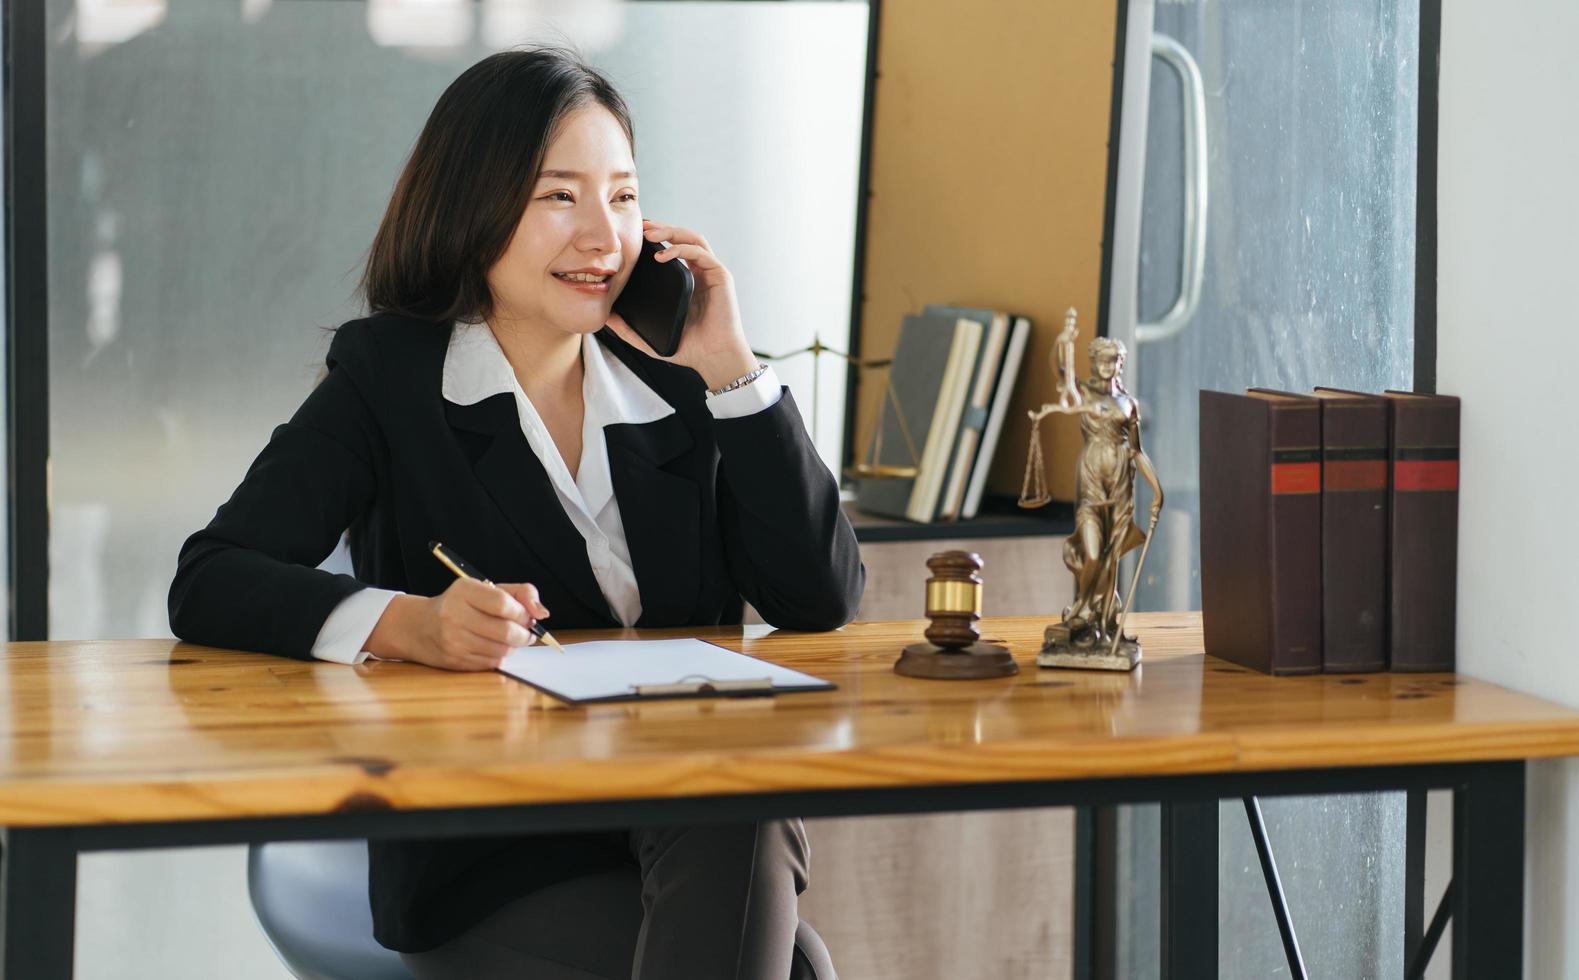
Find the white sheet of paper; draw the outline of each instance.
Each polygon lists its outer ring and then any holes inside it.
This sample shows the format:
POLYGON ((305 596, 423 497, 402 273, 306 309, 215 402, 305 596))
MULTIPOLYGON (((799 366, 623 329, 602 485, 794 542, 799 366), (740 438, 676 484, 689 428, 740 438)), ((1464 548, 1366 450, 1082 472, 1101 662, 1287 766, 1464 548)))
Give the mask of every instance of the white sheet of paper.
POLYGON ((829 686, 827 681, 692 638, 677 639, 592 641, 566 644, 563 655, 542 644, 517 648, 506 655, 499 670, 570 701, 633 695, 637 685, 677 683, 703 679, 717 681, 769 678, 777 690, 829 686))

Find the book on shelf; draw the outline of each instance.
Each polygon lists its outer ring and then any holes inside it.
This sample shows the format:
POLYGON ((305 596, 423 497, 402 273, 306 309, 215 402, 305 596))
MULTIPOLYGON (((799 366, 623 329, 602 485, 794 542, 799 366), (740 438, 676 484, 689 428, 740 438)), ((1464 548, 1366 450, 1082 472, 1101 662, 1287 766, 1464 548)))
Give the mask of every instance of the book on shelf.
POLYGON ((1391 489, 1389 505, 1389 657, 1394 671, 1453 671, 1456 660, 1455 646, 1460 428, 1460 400, 1455 396, 1388 391, 1383 394, 1391 408, 1388 445, 1391 489))
POLYGON ((1007 412, 1012 401, 1019 372, 1028 343, 1032 325, 1029 318, 1010 313, 1011 326, 1004 356, 993 383, 989 412, 978 451, 970 473, 961 515, 965 519, 974 518, 978 513, 1007 412))
POLYGON ((968 317, 905 315, 888 377, 894 399, 882 398, 874 439, 879 445, 874 462, 882 466, 912 469, 913 477, 863 477, 858 481, 856 506, 869 513, 926 522, 932 519, 955 440, 983 332, 982 324, 968 317))
POLYGON ((983 333, 983 326, 973 319, 962 317, 955 319, 956 325, 944 378, 939 391, 921 458, 920 469, 904 515, 909 519, 919 523, 930 523, 935 517, 946 470, 951 459, 983 333))
POLYGON ((1380 396, 1317 386, 1314 395, 1322 401, 1322 557, 1323 669, 1328 672, 1362 672, 1383 670, 1387 667, 1388 445, 1388 401, 1380 396))
POLYGON ((1270 674, 1316 673, 1322 670, 1321 459, 1321 402, 1312 396, 1255 391, 1243 394, 1203 390, 1199 394, 1200 550, 1204 641, 1207 653, 1270 674))
POLYGON ((950 475, 951 481, 940 506, 940 518, 947 520, 974 518, 978 512, 1008 408, 1011 401, 1031 329, 1030 319, 1010 312, 953 307, 929 307, 928 311, 947 310, 971 315, 989 325, 969 402, 961 426, 961 433, 950 475))
POLYGON ((935 517, 940 520, 953 521, 961 517, 969 480, 980 451, 991 405, 991 397, 1002 366, 1010 332, 1010 315, 1002 311, 930 303, 923 310, 928 315, 951 316, 970 319, 982 324, 983 335, 969 385, 968 394, 946 471, 935 517))

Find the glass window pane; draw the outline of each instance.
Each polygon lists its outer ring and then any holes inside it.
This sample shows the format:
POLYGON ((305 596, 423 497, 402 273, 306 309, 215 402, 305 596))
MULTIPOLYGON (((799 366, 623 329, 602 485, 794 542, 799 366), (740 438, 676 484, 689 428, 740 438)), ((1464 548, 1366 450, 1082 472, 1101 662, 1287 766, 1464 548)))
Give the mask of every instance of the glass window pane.
MULTIPOLYGON (((1198 510, 1198 391, 1203 388, 1233 391, 1254 385, 1304 391, 1317 384, 1368 390, 1413 385, 1414 234, 1419 30, 1417 0, 1279 0, 1264 3, 1204 2, 1157 5, 1153 30, 1181 42, 1199 66, 1205 92, 1208 187, 1206 259, 1198 312, 1174 338, 1143 344, 1135 354, 1137 390, 1145 410, 1145 442, 1167 491, 1167 508, 1148 562, 1137 608, 1199 609, 1198 510)), ((1153 58, 1139 278, 1140 320, 1158 320, 1178 296, 1184 205, 1179 79, 1153 58)))
MULTIPOLYGON (((1208 172, 1206 259, 1199 310, 1177 336, 1143 345, 1135 354, 1136 386, 1145 414, 1144 441, 1167 491, 1167 503, 1135 602, 1138 609, 1199 609, 1198 390, 1241 390, 1251 384, 1302 391, 1319 384, 1371 390, 1412 386, 1419 13, 1417 0, 1202 0, 1155 5, 1154 31, 1178 41, 1199 66, 1205 95, 1208 172)), ((1308 967, 1313 976, 1397 976, 1402 974, 1403 794, 1263 800, 1269 833, 1308 967)), ((1141 321, 1158 320, 1179 294, 1185 192, 1180 79, 1160 59, 1152 65, 1138 299, 1141 321)), ((1220 810, 1220 974, 1234 979, 1286 975, 1284 956, 1242 804, 1225 801, 1220 810)), ((1128 879, 1121 976, 1156 976, 1156 807, 1126 813, 1122 867, 1128 879)))
MULTIPOLYGON (((868 10, 862 3, 586 3, 555 5, 467 0, 282 3, 49 0, 48 78, 52 495, 52 636, 168 636, 165 597, 179 544, 227 497, 270 432, 302 401, 320 367, 330 328, 357 314, 351 291, 400 166, 439 93, 460 71, 492 51, 530 41, 570 41, 621 88, 633 111, 645 214, 701 230, 734 274, 750 340, 771 354, 807 346, 815 332, 834 347, 847 348, 868 10)), ((780 366, 809 419, 817 402, 816 444, 832 468, 841 452, 845 371, 824 366, 815 400, 809 357, 780 366)))

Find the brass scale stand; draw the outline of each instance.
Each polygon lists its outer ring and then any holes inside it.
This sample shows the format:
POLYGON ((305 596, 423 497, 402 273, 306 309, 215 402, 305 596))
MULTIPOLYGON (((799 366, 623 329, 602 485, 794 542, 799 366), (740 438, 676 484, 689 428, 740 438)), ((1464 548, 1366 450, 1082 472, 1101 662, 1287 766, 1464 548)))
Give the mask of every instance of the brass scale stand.
MULTIPOLYGON (((919 469, 919 456, 890 376, 884 383, 883 402, 862 442, 867 446, 859 461, 845 470, 845 475, 854 478, 915 478, 919 469), (908 464, 886 464, 882 462, 883 419, 891 403, 909 458, 908 464)), ((752 351, 762 361, 782 361, 808 353, 813 355, 813 387, 812 428, 815 433, 818 426, 820 390, 820 360, 822 354, 831 354, 856 367, 858 371, 892 367, 892 358, 858 358, 823 343, 815 334, 812 343, 806 347, 776 355, 752 351)), ((1030 509, 1044 506, 1052 500, 1047 488, 1038 417, 1033 419, 1027 463, 1019 506, 1030 509)))
MULTIPOLYGON (((883 402, 865 438, 858 440, 869 448, 845 471, 845 475, 852 478, 881 479, 915 478, 919 471, 919 456, 890 376, 884 383, 883 402), (882 463, 883 421, 889 405, 892 404, 909 460, 907 464, 882 463)), ((776 355, 754 351, 755 356, 764 361, 782 361, 804 354, 813 354, 812 418, 811 422, 813 433, 818 430, 820 399, 820 372, 821 354, 832 354, 861 371, 892 367, 892 358, 859 358, 824 344, 815 334, 812 343, 806 347, 776 355)))
MULTIPOLYGON (((916 477, 919 470, 919 456, 890 376, 884 383, 883 402, 862 442, 867 446, 859 461, 845 470, 845 475, 854 478, 900 479, 916 477), (908 464, 886 464, 882 462, 883 419, 891 403, 909 458, 908 464)), ((831 354, 856 367, 858 371, 892 367, 892 358, 859 358, 822 343, 819 336, 814 335, 812 343, 806 347, 776 355, 752 351, 762 361, 781 361, 809 353, 813 355, 813 387, 812 430, 818 429, 820 389, 820 360, 822 354, 831 354)), ((1029 509, 1044 506, 1053 500, 1047 488, 1038 417, 1033 419, 1027 463, 1019 506, 1029 509)))

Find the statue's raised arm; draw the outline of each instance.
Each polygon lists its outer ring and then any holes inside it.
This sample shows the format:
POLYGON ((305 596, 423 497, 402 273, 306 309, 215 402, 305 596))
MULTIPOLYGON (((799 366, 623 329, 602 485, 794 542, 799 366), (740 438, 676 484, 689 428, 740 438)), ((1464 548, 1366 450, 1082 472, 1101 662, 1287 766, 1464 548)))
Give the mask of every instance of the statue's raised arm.
POLYGON ((1064 328, 1057 338, 1054 354, 1055 360, 1054 368, 1058 386, 1058 405, 1067 411, 1081 406, 1083 401, 1076 378, 1074 362, 1074 342, 1078 334, 1076 309, 1070 306, 1066 311, 1064 328))

